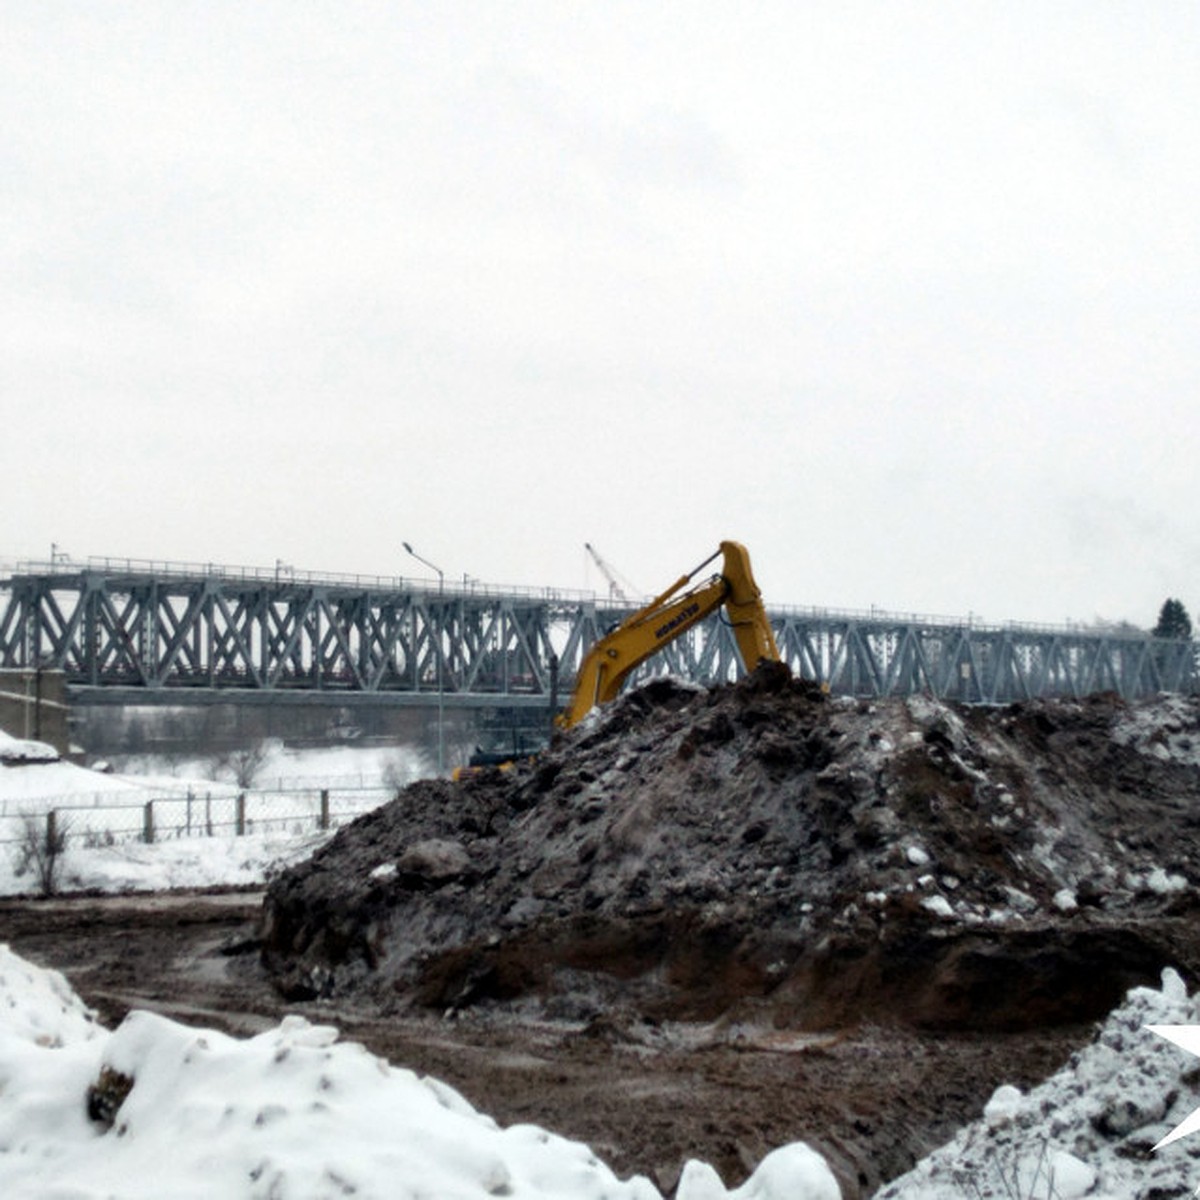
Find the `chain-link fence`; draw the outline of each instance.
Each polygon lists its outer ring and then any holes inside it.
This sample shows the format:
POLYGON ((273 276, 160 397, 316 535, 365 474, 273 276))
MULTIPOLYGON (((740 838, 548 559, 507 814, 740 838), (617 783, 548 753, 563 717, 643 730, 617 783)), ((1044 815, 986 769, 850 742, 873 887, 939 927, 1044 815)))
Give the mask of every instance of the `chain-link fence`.
POLYGON ((192 837, 233 837, 256 833, 303 834, 333 830, 394 797, 395 789, 382 785, 339 785, 285 788, 273 791, 216 789, 154 796, 141 801, 120 794, 94 797, 91 803, 81 803, 79 796, 8 801, 0 812, 0 845, 26 843, 33 828, 44 829, 48 845, 58 836, 68 832, 73 843, 91 847, 135 840, 147 843, 192 837))

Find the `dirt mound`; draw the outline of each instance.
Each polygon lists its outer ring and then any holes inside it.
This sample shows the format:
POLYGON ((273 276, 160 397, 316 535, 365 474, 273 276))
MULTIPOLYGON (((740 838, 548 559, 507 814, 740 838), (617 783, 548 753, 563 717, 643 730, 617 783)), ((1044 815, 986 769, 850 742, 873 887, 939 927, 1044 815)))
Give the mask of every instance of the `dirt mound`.
POLYGON ((648 1019, 768 1019, 776 1025, 815 1030, 867 1019, 931 1028, 1016 1029, 1101 1016, 1133 985, 1155 982, 1163 965, 1200 969, 1200 941, 1192 931, 1200 857, 1200 713, 1194 700, 1174 697, 1132 707, 1109 695, 1078 701, 1034 701, 1002 709, 958 708, 923 698, 867 702, 829 697, 780 668, 763 668, 739 684, 706 691, 664 678, 638 690, 573 730, 535 764, 454 783, 427 780, 338 834, 324 849, 271 884, 264 909, 264 959, 282 993, 295 999, 356 994, 388 1011, 407 1006, 507 1005, 527 1014, 586 1020, 617 1009, 648 1019))

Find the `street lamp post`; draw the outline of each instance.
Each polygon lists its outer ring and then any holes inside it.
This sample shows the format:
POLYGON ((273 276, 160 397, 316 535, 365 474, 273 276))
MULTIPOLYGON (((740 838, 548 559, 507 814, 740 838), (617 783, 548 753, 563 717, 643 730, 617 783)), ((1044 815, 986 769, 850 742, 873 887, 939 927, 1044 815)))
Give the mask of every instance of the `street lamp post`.
MULTIPOLYGON (((439 626, 436 644, 438 703, 437 734, 437 769, 439 777, 444 773, 444 696, 441 633, 439 626)), ((403 542, 402 546, 409 555, 434 571, 439 579, 439 620, 442 619, 444 603, 444 573, 439 567, 417 553, 408 542, 403 542)))

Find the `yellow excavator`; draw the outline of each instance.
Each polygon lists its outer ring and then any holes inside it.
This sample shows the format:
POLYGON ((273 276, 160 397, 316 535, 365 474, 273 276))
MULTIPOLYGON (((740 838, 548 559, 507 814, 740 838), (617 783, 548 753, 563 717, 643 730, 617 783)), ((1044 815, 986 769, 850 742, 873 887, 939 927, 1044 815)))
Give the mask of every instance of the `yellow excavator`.
POLYGON ((563 729, 576 725, 593 707, 614 700, 627 676, 648 658, 724 605, 744 665, 748 672, 764 661, 778 662, 780 657, 758 587, 753 578, 747 549, 739 542, 721 541, 719 550, 595 643, 582 660, 572 698, 556 722, 563 729), (683 591, 695 576, 719 556, 723 556, 723 569, 704 583, 683 591))

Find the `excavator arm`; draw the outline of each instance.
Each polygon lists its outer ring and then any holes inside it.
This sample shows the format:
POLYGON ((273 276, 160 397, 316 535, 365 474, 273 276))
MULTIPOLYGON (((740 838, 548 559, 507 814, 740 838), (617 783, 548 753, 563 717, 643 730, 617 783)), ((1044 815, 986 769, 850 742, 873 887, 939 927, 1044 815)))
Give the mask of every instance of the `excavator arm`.
POLYGON ((779 661, 779 655, 759 590, 752 576, 747 549, 738 542, 722 541, 719 550, 598 641, 590 649, 581 663, 573 696, 558 724, 567 729, 578 722, 595 706, 614 700, 627 676, 645 660, 724 605, 743 661, 749 671, 762 660, 779 661), (702 584, 685 591, 691 580, 720 554, 724 556, 722 572, 702 584))

